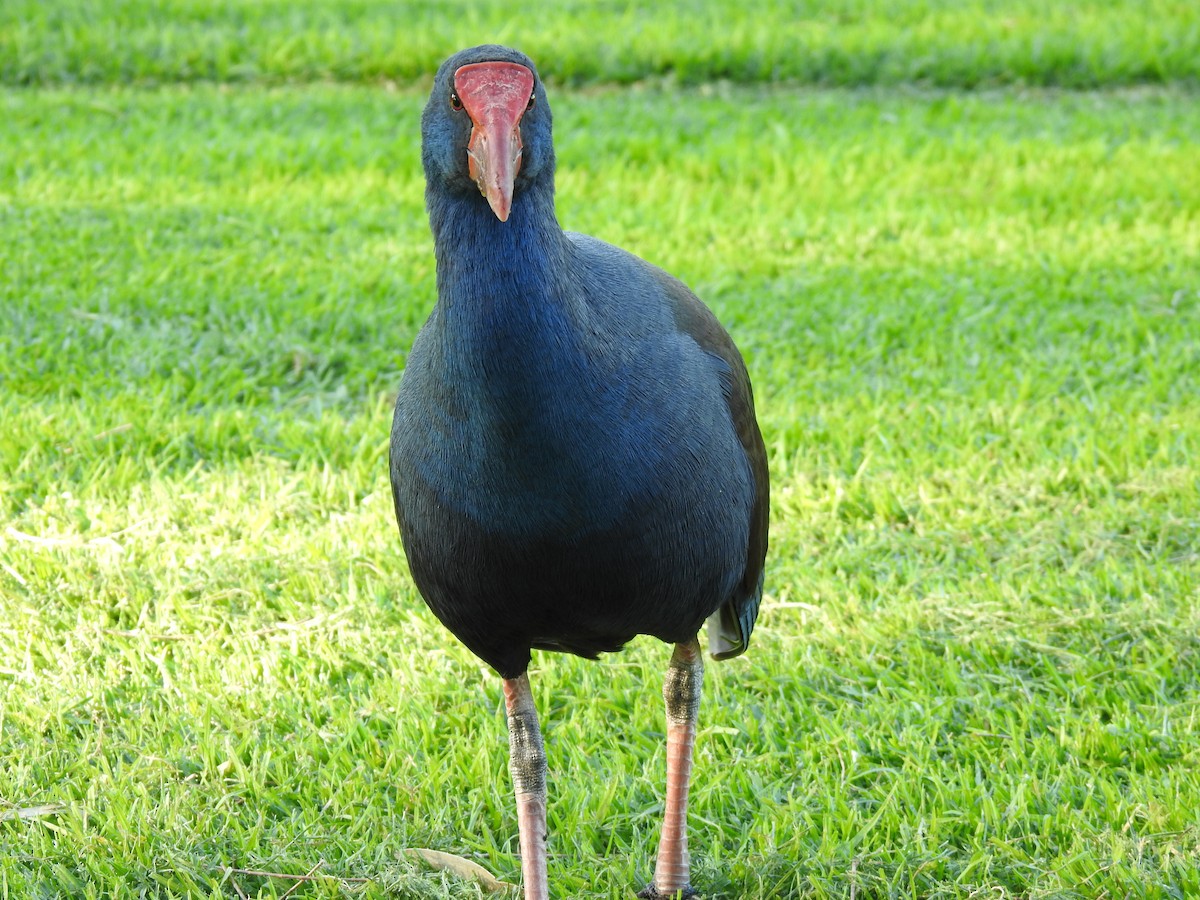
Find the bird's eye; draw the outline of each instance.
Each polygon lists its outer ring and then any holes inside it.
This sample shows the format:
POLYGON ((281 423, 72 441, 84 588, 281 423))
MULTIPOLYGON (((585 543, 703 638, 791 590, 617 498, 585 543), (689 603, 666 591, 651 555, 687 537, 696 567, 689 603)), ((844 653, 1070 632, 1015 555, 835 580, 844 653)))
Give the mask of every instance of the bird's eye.
POLYGON ((463 105, 457 93, 452 91, 450 97, 450 105, 453 110, 460 111, 463 109, 463 105))
POLYGON ((531 109, 534 107, 536 100, 536 93, 531 93, 527 106, 527 110, 531 109))

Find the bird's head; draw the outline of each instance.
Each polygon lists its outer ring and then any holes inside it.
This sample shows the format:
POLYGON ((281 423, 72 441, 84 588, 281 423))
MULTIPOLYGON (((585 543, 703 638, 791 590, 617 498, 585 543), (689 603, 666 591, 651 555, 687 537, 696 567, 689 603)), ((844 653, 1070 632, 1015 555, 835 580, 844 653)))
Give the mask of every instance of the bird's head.
POLYGON ((532 61, 518 51, 496 45, 485 45, 461 51, 445 61, 437 71, 431 96, 422 116, 422 159, 429 189, 454 194, 481 194, 501 222, 507 221, 515 198, 534 181, 552 176, 554 164, 550 109, 544 98, 541 80, 532 61))

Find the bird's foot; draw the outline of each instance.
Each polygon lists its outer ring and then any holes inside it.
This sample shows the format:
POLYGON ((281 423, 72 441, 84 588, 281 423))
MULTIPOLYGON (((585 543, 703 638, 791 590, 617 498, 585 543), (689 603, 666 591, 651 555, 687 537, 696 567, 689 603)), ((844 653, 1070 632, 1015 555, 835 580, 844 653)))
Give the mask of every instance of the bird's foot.
POLYGON ((652 881, 641 891, 636 896, 642 900, 687 900, 690 898, 701 896, 689 886, 667 894, 661 893, 656 887, 652 881))

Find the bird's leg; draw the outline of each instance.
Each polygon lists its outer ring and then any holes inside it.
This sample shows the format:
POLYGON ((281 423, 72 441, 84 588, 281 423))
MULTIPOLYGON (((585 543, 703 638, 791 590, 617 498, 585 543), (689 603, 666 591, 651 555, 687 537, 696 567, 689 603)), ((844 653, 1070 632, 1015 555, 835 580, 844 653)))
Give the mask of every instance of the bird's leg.
POLYGON ((518 818, 519 840, 525 900, 548 900, 546 844, 546 759, 536 711, 527 674, 503 682, 510 741, 510 770, 515 792, 518 818))
POLYGON ((689 858, 687 846, 686 816, 693 747, 696 735, 703 674, 702 654, 698 641, 694 640, 676 645, 666 676, 663 691, 666 704, 667 726, 666 766, 667 770, 665 811, 661 838, 653 882, 638 896, 651 898, 686 897, 693 895, 689 883, 689 858))

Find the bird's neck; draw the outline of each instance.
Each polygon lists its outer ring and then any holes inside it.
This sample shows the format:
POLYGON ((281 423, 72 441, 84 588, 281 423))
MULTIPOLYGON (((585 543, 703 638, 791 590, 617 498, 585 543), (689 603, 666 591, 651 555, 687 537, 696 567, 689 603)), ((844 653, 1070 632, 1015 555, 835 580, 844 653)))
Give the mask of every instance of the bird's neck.
POLYGON ((531 186, 516 197, 508 222, 499 221, 481 196, 443 197, 429 209, 437 262, 438 312, 443 333, 448 339, 443 349, 468 368, 504 364, 505 359, 518 360, 527 367, 539 359, 553 365, 553 350, 568 350, 582 310, 574 308, 569 276, 570 244, 559 226, 554 209, 553 188, 531 186))

